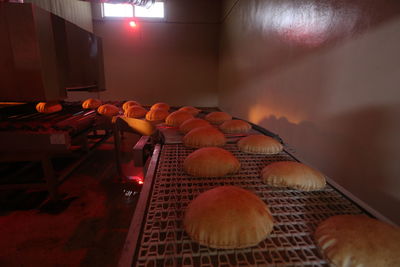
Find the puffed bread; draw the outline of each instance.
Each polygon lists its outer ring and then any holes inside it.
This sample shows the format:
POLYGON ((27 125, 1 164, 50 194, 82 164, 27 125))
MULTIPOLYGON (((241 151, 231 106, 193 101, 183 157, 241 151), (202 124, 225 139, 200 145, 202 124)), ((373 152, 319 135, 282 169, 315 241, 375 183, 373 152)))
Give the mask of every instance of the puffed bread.
POLYGON ((168 111, 170 108, 171 107, 167 104, 162 102, 158 102, 160 103, 153 104, 150 109, 150 110, 161 109, 168 111))
POLYGON ((36 106, 36 110, 40 113, 45 113, 47 114, 57 112, 62 110, 62 105, 57 102, 53 102, 54 101, 50 102, 39 102, 36 106))
POLYGON ((225 133, 231 134, 242 133, 246 133, 251 129, 251 125, 245 121, 241 120, 230 120, 223 122, 219 127, 222 132, 225 133))
POLYGON ((110 104, 105 104, 98 107, 97 112, 102 115, 108 116, 110 117, 115 116, 119 114, 119 108, 114 105, 110 104))
POLYGON ((292 161, 281 161, 272 163, 263 168, 261 172, 261 177, 265 183, 272 186, 283 187, 290 187, 295 189, 307 191, 318 190, 324 188, 326 184, 326 180, 324 175, 318 171, 304 164, 292 161))
POLYGON ((276 154, 282 151, 283 147, 281 143, 278 142, 278 141, 271 137, 259 134, 260 135, 250 135, 239 140, 237 144, 240 151, 251 154, 276 154))
POLYGON ((201 127, 193 129, 186 134, 183 138, 183 142, 186 147, 195 148, 215 146, 221 146, 225 145, 226 141, 224 134, 217 129, 211 126, 204 126, 206 127, 201 127))
POLYGON ((178 127, 185 121, 193 118, 193 115, 188 112, 184 111, 175 111, 171 113, 166 117, 165 121, 167 125, 178 127))
POLYGON ((217 124, 217 125, 221 124, 226 121, 232 119, 232 116, 225 112, 211 112, 205 116, 205 120, 206 120, 212 124, 217 124))
POLYGON ((323 254, 329 259, 331 266, 344 267, 376 267, 380 266, 391 267, 400 266, 400 230, 399 228, 366 216, 367 215, 338 215, 329 218, 319 224, 315 232, 315 239, 323 254))
POLYGON ((124 102, 123 106, 122 104, 122 109, 125 111, 129 108, 133 106, 141 106, 139 102, 131 100, 129 101, 124 102))
POLYGON ((141 106, 134 105, 129 107, 125 110, 124 116, 128 118, 142 118, 146 115, 147 111, 146 109, 141 106))
POLYGON ((88 99, 86 99, 82 104, 82 108, 87 109, 97 109, 101 104, 102 106, 102 101, 98 99, 90 98, 88 99))
POLYGON ((146 120, 151 121, 164 121, 167 116, 169 115, 169 112, 167 110, 163 109, 151 109, 146 115, 146 120))
POLYGON ((254 246, 267 237, 273 229, 273 219, 268 207, 259 197, 247 190, 234 186, 220 186, 207 191, 200 194, 190 203, 186 209, 183 222, 186 233, 195 241, 202 245, 214 248, 229 249, 244 248, 254 246))
POLYGON ((193 176, 204 177, 217 177, 224 176, 228 174, 236 173, 240 168, 240 164, 237 158, 230 152, 221 148, 213 147, 205 147, 197 150, 193 152, 185 158, 183 165, 185 172, 193 176))
POLYGON ((197 116, 198 114, 201 110, 191 106, 185 106, 183 107, 182 107, 178 110, 180 111, 184 111, 188 112, 194 116, 197 116))
POLYGON ((179 127, 180 132, 184 133, 185 134, 189 132, 189 131, 193 129, 207 126, 211 126, 210 123, 202 119, 198 118, 193 118, 183 122, 179 127))

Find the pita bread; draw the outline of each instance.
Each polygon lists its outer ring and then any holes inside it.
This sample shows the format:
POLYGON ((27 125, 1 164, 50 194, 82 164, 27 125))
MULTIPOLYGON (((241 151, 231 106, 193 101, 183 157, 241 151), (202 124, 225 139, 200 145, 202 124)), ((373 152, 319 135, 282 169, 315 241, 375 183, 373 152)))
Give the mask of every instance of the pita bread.
POLYGON ((318 245, 323 253, 329 260, 333 266, 341 266, 352 267, 361 266, 365 267, 392 266, 400 266, 400 229, 396 227, 366 216, 367 215, 338 215, 329 218, 321 223, 320 223, 315 232, 315 238, 318 245))
POLYGON ((192 239, 202 245, 214 248, 230 249, 243 248, 254 246, 267 237, 273 229, 273 219, 268 207, 259 197, 247 190, 234 186, 220 186, 207 191, 199 195, 190 203, 186 209, 183 222, 185 230, 192 239))

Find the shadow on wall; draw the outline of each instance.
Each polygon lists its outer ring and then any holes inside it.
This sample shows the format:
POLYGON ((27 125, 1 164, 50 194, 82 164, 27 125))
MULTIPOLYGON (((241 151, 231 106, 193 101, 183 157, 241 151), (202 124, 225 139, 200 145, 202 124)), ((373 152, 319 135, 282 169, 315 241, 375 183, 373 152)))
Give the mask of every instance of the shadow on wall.
POLYGON ((383 214, 395 223, 400 224, 400 215, 392 212, 400 207, 400 180, 398 176, 400 172, 400 166, 396 163, 400 149, 400 144, 392 141, 397 139, 394 135, 400 130, 400 126, 395 115, 400 113, 400 105, 387 107, 372 106, 367 108, 346 112, 330 118, 317 126, 313 122, 303 121, 297 123, 291 122, 285 117, 278 118, 272 115, 261 120, 260 125, 277 133, 286 133, 282 137, 284 141, 290 139, 292 144, 309 162, 313 162, 322 172, 335 179, 336 182, 344 186, 357 197, 364 200, 374 200, 373 203, 366 201, 371 207, 383 214))

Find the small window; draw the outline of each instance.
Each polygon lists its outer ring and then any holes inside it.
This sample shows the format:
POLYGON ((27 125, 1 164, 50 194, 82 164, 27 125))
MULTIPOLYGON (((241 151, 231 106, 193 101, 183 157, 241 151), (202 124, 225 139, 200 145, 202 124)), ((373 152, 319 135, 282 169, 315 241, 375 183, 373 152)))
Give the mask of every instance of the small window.
POLYGON ((133 17, 133 6, 130 4, 114 4, 104 3, 103 6, 103 17, 133 17))
POLYGON ((137 6, 134 7, 134 11, 135 17, 150 18, 164 18, 164 3, 162 2, 156 2, 149 8, 148 8, 137 6))
POLYGON ((130 4, 115 4, 103 3, 103 17, 126 18, 132 18, 136 17, 141 18, 164 18, 164 2, 158 1, 152 5, 148 8, 139 6, 134 6, 130 4))

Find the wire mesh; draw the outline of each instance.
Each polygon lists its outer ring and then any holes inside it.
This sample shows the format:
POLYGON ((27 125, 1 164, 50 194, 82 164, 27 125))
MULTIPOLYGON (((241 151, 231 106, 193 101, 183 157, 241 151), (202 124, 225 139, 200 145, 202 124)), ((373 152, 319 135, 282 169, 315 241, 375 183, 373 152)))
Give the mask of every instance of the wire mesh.
POLYGON ((328 185, 322 191, 306 192, 284 188, 271 187, 261 182, 260 172, 263 167, 273 162, 280 161, 294 161, 285 151, 275 155, 251 155, 240 152, 235 144, 228 144, 224 148, 233 153, 239 160, 241 164, 241 170, 237 174, 216 178, 191 177, 183 172, 183 161, 194 149, 185 148, 182 144, 163 145, 148 207, 144 220, 140 241, 134 261, 136 266, 295 266, 328 266, 327 262, 317 248, 312 235, 319 222, 331 216, 339 214, 357 214, 362 213, 361 209, 328 185), (275 221, 273 230, 269 237, 254 247, 242 249, 215 249, 202 246, 191 240, 184 231, 182 221, 186 206, 200 193, 215 187, 223 185, 233 185, 242 187, 255 193, 268 205, 275 221))

